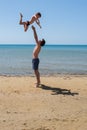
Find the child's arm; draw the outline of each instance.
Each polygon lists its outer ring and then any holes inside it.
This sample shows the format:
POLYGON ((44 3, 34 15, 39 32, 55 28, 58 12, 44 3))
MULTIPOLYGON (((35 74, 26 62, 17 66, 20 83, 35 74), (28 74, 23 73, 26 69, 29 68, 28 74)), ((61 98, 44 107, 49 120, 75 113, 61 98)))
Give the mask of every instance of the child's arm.
POLYGON ((38 45, 38 38, 35 27, 33 25, 32 28, 34 35, 35 40, 38 45))
POLYGON ((42 28, 40 24, 39 18, 37 21, 36 19, 36 23, 40 26, 38 27, 42 28))

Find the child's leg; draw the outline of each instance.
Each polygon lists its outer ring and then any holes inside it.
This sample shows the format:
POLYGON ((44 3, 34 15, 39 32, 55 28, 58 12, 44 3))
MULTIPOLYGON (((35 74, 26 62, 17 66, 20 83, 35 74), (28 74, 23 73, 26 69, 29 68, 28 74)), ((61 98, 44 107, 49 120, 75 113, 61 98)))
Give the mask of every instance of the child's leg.
POLYGON ((26 22, 24 22, 24 31, 27 31, 29 26, 30 25, 26 22))
POLYGON ((22 18, 23 16, 20 12, 20 20, 19 24, 22 25, 24 25, 25 22, 22 22, 22 18))
POLYGON ((20 20, 19 24, 24 26, 24 31, 27 31, 28 27, 28 26, 27 22, 22 22, 22 18, 23 16, 20 12, 20 20))

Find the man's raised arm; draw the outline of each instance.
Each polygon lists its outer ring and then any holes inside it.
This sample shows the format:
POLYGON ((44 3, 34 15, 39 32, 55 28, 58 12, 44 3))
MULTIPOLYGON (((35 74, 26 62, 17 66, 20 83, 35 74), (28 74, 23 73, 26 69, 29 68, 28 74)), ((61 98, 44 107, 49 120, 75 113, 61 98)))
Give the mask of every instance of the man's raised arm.
POLYGON ((38 45, 38 38, 35 27, 33 25, 32 28, 34 35, 35 40, 38 45))

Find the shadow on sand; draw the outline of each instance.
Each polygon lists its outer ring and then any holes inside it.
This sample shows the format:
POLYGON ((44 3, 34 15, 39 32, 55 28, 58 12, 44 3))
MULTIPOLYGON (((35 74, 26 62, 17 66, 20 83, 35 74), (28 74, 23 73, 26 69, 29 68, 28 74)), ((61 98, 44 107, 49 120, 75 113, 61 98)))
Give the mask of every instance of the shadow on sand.
POLYGON ((45 84, 41 84, 40 88, 45 89, 43 90, 48 90, 52 91, 52 95, 59 95, 59 94, 63 95, 67 95, 74 96, 80 94, 75 92, 71 92, 71 90, 66 89, 56 88, 44 85, 45 84))

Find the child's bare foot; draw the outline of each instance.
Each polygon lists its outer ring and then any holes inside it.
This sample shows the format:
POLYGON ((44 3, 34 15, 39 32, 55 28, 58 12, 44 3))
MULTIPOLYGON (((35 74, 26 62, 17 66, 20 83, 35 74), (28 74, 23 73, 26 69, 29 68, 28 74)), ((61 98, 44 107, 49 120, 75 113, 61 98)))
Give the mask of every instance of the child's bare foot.
POLYGON ((21 12, 20 15, 21 19, 23 16, 21 12))
POLYGON ((23 16, 20 12, 20 19, 19 24, 22 25, 23 24, 22 19, 23 16))

